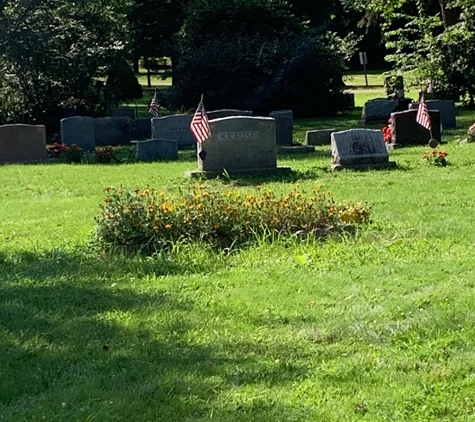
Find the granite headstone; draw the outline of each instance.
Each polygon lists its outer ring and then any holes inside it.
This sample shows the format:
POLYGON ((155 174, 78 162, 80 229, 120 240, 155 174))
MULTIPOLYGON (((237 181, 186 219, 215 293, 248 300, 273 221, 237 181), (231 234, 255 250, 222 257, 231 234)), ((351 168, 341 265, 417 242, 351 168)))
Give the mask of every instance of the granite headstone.
POLYGON ((151 137, 154 139, 169 139, 178 141, 178 147, 191 147, 195 145, 196 141, 190 129, 190 126, 193 116, 188 114, 180 114, 176 115, 153 118, 151 120, 151 137))
POLYGON ((136 145, 136 156, 138 160, 143 161, 150 161, 162 159, 163 160, 178 160, 178 143, 176 140, 162 139, 149 139, 151 140, 137 141, 133 141, 136 145))
MULTIPOLYGON (((456 121, 457 109, 454 101, 448 100, 426 100, 426 104, 429 111, 440 111, 440 120, 444 129, 447 128, 452 128, 456 127, 456 121)), ((410 109, 418 109, 420 103, 412 103, 410 109)))
POLYGON ((396 166, 394 162, 389 162, 389 157, 387 149, 383 139, 383 135, 380 130, 360 129, 351 129, 332 133, 331 138, 331 147, 333 159, 332 170, 339 170, 343 169, 380 168, 396 166))
MULTIPOLYGON (((392 143, 400 146, 411 145, 427 145, 431 138, 431 132, 416 122, 417 110, 413 109, 394 113, 391 114, 392 138, 392 143)), ((440 118, 440 111, 429 111, 429 115, 431 122, 432 139, 434 139, 439 142, 441 141, 440 118)))
POLYGON ((389 119, 397 104, 394 100, 382 99, 374 99, 367 101, 364 105, 362 113, 362 119, 364 123, 371 124, 383 124, 387 123, 389 119))
POLYGON ((293 114, 292 110, 277 110, 269 113, 269 117, 274 118, 276 127, 276 141, 277 145, 283 145, 287 146, 292 145, 293 141, 293 114))
POLYGON ((87 151, 93 151, 95 148, 95 132, 94 121, 93 117, 79 116, 65 118, 60 121, 61 139, 62 143, 70 146, 75 144, 87 151))
POLYGON ((321 129, 319 130, 315 130, 307 131, 306 134, 305 143, 308 145, 314 145, 318 146, 323 145, 331 145, 331 133, 338 131, 335 129, 321 129))
POLYGON ((252 117, 237 116, 210 120, 211 137, 198 145, 198 167, 200 172, 206 172, 220 174, 225 170, 229 173, 245 173, 259 172, 263 170, 277 170, 275 119, 267 117, 252 117))
POLYGON ((0 162, 32 162, 45 160, 47 158, 46 139, 46 135, 45 126, 41 125, 12 124, 10 125, 4 125, 0 126, 0 162))
POLYGON ((94 119, 95 145, 104 146, 109 145, 113 146, 122 145, 130 145, 131 136, 130 123, 130 119, 126 117, 103 117, 94 119))

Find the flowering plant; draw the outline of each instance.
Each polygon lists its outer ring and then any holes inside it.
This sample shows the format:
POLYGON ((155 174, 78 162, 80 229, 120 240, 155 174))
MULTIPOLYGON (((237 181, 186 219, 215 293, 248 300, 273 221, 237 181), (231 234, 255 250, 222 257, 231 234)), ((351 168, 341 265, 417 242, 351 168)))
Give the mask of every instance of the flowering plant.
POLYGON ((391 122, 392 124, 392 120, 391 117, 388 121, 388 124, 382 128, 384 142, 387 144, 391 144, 392 142, 392 127, 391 122))
POLYGON ((425 153, 424 154, 422 158, 422 159, 429 164, 430 164, 438 166, 446 166, 448 163, 446 159, 448 155, 447 151, 434 149, 430 151, 425 153))

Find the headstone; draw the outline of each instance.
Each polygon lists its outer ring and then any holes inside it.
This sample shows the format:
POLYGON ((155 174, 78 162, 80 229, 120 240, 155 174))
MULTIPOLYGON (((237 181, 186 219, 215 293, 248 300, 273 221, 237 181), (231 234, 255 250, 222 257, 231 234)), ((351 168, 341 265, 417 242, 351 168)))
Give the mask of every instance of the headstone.
POLYGON ((131 119, 134 120, 136 119, 135 114, 135 110, 131 108, 117 108, 119 109, 112 110, 111 113, 111 117, 126 117, 131 119))
POLYGON ((150 139, 151 137, 151 118, 144 118, 142 119, 138 119, 137 122, 137 139, 150 139))
POLYGON ((250 117, 239 116, 216 119, 209 121, 211 133, 210 139, 198 144, 198 167, 200 172, 215 175, 222 174, 225 170, 228 174, 239 173, 256 174, 267 172, 277 171, 276 137, 275 130, 275 119, 267 117, 250 117))
POLYGON ((306 134, 305 143, 308 145, 331 145, 331 134, 337 131, 337 129, 321 129, 319 130, 315 130, 307 131, 306 134))
POLYGON ((397 104, 394 100, 382 99, 374 99, 367 101, 364 105, 362 113, 362 119, 365 123, 370 124, 385 124, 389 119, 397 104))
MULTIPOLYGON (((452 128, 456 127, 456 121, 457 109, 454 101, 448 100, 427 100, 426 103, 428 110, 436 111, 434 110, 440 111, 440 118, 443 128, 452 128)), ((420 103, 411 104, 411 109, 417 109, 420 103)))
POLYGON ((167 160, 178 160, 178 143, 176 140, 160 139, 149 139, 151 140, 138 141, 134 141, 136 144, 136 156, 138 160, 145 161, 151 161, 160 159, 167 160))
POLYGON ((169 139, 178 141, 178 147, 191 147, 195 145, 196 141, 190 129, 190 126, 193 116, 188 114, 181 114, 177 115, 173 115, 155 118, 151 118, 151 137, 154 139, 169 139))
POLYGON ((123 117, 103 117, 101 118, 94 118, 95 144, 99 146, 104 146, 109 145, 113 146, 122 145, 130 145, 131 134, 130 125, 130 119, 123 117))
POLYGON ((0 126, 0 162, 33 162, 47 159, 46 136, 45 126, 40 125, 12 124, 0 126))
POLYGON ((61 142, 70 146, 75 144, 88 151, 93 151, 95 148, 95 137, 94 120, 92 117, 76 116, 62 119, 60 123, 61 137, 61 142))
POLYGON ((354 93, 346 92, 344 94, 344 102, 345 108, 351 109, 355 108, 355 95, 354 93))
MULTIPOLYGON (((417 110, 408 110, 391 114, 392 138, 392 143, 400 146, 411 145, 427 145, 431 138, 431 132, 416 122, 417 110)), ((440 113, 437 111, 429 111, 432 130, 432 138, 439 142, 441 141, 440 118, 440 113)))
POLYGON ((372 168, 378 168, 391 167, 395 166, 395 162, 389 162, 389 158, 387 149, 383 139, 383 135, 380 130, 360 129, 353 129, 332 133, 331 138, 332 138, 331 145, 333 160, 332 170, 372 168))
POLYGON ((280 110, 276 111, 269 112, 269 117, 274 118, 276 122, 276 141, 277 145, 292 145, 293 141, 293 114, 292 110, 280 110))
POLYGON ((226 109, 223 109, 219 110, 207 111, 207 115, 209 120, 226 117, 241 116, 253 116, 253 112, 251 111, 246 110, 226 109))

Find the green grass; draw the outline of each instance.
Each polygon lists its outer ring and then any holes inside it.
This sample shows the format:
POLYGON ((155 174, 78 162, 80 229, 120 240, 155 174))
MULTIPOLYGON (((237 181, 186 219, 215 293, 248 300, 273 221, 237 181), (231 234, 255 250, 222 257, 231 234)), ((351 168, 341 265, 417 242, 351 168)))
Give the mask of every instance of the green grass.
MULTIPOLYGON (((392 150, 391 159, 399 163, 397 170, 329 173, 330 158, 329 147, 318 147, 315 154, 279 156, 279 165, 290 165, 295 173, 283 179, 250 178, 211 180, 202 183, 253 192, 257 184, 283 193, 296 181, 306 188, 322 183, 340 202, 357 201, 373 204, 373 223, 359 231, 356 236, 322 241, 287 239, 272 245, 262 242, 246 249, 218 253, 202 245, 177 245, 170 253, 149 257, 101 257, 86 247, 106 186, 149 186, 174 191, 191 182, 182 175, 198 166, 191 152, 182 151, 178 162, 134 163, 118 165, 0 165, 0 420, 11 421, 346 421, 467 421, 475 419, 475 290, 474 223, 475 144, 460 145, 457 141, 475 118, 473 111, 461 109, 456 130, 445 132, 444 139, 450 165, 443 168, 427 166, 421 160, 425 146, 392 150)), ((295 134, 300 140, 308 128, 328 127, 330 123, 338 128, 355 127, 359 111, 342 118, 297 120, 295 134)))

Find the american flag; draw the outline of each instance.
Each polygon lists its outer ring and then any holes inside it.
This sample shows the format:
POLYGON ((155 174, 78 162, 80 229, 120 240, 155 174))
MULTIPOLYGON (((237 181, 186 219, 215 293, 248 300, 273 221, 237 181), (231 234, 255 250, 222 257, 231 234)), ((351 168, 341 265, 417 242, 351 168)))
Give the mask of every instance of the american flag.
POLYGON ((157 96, 157 92, 155 91, 154 95, 151 101, 149 108, 149 113, 153 115, 154 117, 158 117, 159 115, 159 110, 158 108, 156 96, 157 96))
POLYGON ((431 123, 429 114, 428 109, 423 97, 420 98, 416 119, 416 122, 428 130, 431 130, 431 123))
POLYGON ((191 123, 190 128, 197 142, 200 143, 204 141, 210 137, 211 133, 209 125, 208 118, 203 102, 203 100, 201 100, 194 115, 191 123))

